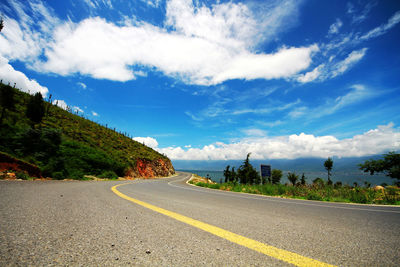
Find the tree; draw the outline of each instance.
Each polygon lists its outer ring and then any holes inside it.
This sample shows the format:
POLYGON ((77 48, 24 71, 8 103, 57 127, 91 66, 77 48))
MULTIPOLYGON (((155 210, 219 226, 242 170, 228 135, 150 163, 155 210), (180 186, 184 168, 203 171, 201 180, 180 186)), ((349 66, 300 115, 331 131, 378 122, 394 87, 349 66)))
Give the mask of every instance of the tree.
POLYGON ((236 184, 237 182, 238 176, 237 178, 237 173, 235 171, 235 167, 232 167, 231 174, 231 176, 229 182, 232 182, 236 184))
POLYGON ((301 185, 306 185, 306 179, 304 173, 303 173, 301 178, 300 181, 301 185))
POLYGON ((26 116, 31 120, 33 124, 37 124, 41 122, 43 117, 45 113, 45 108, 43 98, 40 92, 37 92, 33 97, 32 95, 27 105, 26 116))
POLYGON ((328 173, 328 185, 332 185, 332 182, 330 178, 331 174, 331 171, 333 167, 333 161, 329 156, 328 159, 324 162, 324 166, 328 173))
POLYGON ((260 176, 259 174, 250 163, 249 160, 251 153, 248 153, 246 159, 243 163, 239 168, 238 170, 238 174, 240 181, 241 184, 259 184, 260 182, 260 176))
POLYGON ((0 95, 0 104, 2 107, 1 115, 0 120, 0 124, 1 126, 2 122, 7 110, 13 110, 15 107, 14 90, 11 86, 7 85, 3 85, 1 86, 0 95))
POLYGON ((226 166, 226 167, 223 173, 223 174, 225 178, 225 183, 229 182, 231 178, 231 176, 230 165, 226 166))
POLYGON ((366 160, 363 164, 359 164, 360 169, 364 171, 364 172, 368 172, 372 175, 375 173, 383 173, 393 179, 397 179, 397 180, 396 184, 400 185, 400 154, 393 151, 383 155, 383 159, 375 160, 366 160))
POLYGON ((292 172, 289 172, 287 177, 289 181, 294 185, 292 186, 295 186, 298 179, 298 175, 295 174, 295 172, 291 173, 292 172))
POLYGON ((282 171, 277 169, 273 169, 271 172, 271 180, 273 184, 279 184, 282 177, 282 171))

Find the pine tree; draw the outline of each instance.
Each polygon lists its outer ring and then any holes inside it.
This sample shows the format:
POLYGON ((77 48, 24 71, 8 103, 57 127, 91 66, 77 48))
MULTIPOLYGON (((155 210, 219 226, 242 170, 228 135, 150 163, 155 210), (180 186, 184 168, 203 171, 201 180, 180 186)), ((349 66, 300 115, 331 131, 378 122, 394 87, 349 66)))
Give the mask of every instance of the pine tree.
POLYGON ((250 163, 249 160, 251 153, 248 153, 246 159, 240 167, 239 166, 238 174, 240 181, 241 184, 249 184, 260 183, 260 176, 259 174, 250 163))

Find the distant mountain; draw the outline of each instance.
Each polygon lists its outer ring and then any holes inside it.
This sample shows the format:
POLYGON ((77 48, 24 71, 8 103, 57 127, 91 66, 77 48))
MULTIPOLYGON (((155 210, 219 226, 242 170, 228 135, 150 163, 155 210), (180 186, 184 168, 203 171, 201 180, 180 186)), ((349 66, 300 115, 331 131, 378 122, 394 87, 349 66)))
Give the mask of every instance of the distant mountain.
MULTIPOLYGON (((250 160, 252 165, 257 168, 262 164, 270 165, 274 169, 280 169, 286 171, 309 172, 325 172, 323 164, 326 159, 320 158, 301 158, 297 159, 278 159, 256 160, 250 160)), ((229 160, 225 161, 221 160, 211 161, 198 161, 176 160, 172 160, 176 169, 208 170, 213 171, 221 171, 228 165, 233 166, 236 168, 240 166, 243 161, 239 160, 229 160)), ((333 169, 337 171, 346 172, 360 172, 357 165, 366 161, 364 160, 381 158, 381 155, 374 155, 374 156, 343 158, 333 157, 334 165, 333 169)))
MULTIPOLYGON (((333 167, 332 178, 333 182, 340 181, 351 185, 356 182, 361 185, 365 182, 369 182, 373 185, 378 185, 383 183, 392 184, 393 180, 382 174, 378 174, 372 176, 359 170, 358 164, 362 163, 366 160, 371 159, 377 159, 383 157, 380 155, 374 155, 372 156, 361 157, 341 158, 333 157, 333 167)), ((288 172, 295 172, 300 175, 304 172, 309 184, 315 178, 320 177, 326 180, 327 173, 323 165, 326 159, 320 158, 300 158, 298 159, 282 159, 260 160, 250 160, 250 163, 260 171, 260 164, 266 164, 271 165, 272 169, 279 169, 283 171, 284 175, 281 183, 288 182, 286 177, 288 172)), ((217 183, 223 176, 222 172, 228 164, 229 165, 237 169, 243 162, 239 160, 217 161, 186 161, 174 160, 173 163, 176 169, 181 170, 188 170, 201 175, 209 174, 217 183)))

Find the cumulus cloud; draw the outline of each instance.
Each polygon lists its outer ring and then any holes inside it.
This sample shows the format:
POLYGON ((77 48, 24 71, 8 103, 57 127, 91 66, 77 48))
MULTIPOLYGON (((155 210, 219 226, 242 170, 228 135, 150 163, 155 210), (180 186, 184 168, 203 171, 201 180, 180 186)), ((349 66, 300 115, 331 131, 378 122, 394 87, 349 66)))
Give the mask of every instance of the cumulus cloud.
MULTIPOLYGON (((189 84, 208 85, 218 84, 231 79, 272 79, 287 78, 308 67, 312 60, 312 54, 319 49, 316 45, 301 47, 282 47, 270 53, 258 53, 255 47, 272 39, 295 19, 299 3, 291 0, 281 1, 272 1, 267 4, 247 5, 240 3, 217 3, 209 6, 188 0, 171 0, 166 2, 166 19, 163 27, 155 26, 142 21, 115 24, 98 17, 91 17, 79 22, 62 21, 40 1, 29 1, 26 5, 10 1, 18 20, 6 18, 7 26, 0 38, 0 54, 10 60, 21 60, 29 63, 30 67, 37 71, 48 73, 54 73, 65 76, 78 73, 100 79, 106 79, 118 81, 128 81, 147 74, 143 71, 156 70, 189 84), (36 31, 39 24, 40 31, 36 31)), ((102 0, 85 0, 86 5, 92 9, 106 6, 111 7, 113 2, 102 0)), ((159 1, 145 1, 152 5, 159 5, 159 1)))
POLYGON ((54 99, 52 103, 57 106, 65 110, 70 111, 76 113, 84 113, 84 110, 77 106, 70 106, 63 100, 54 99))
POLYGON ((140 143, 146 144, 145 145, 150 147, 153 148, 153 149, 158 147, 158 143, 157 140, 151 137, 135 137, 133 138, 132 139, 140 143))
POLYGON ((98 117, 99 115, 97 112, 93 111, 91 112, 93 116, 98 117))
POLYGON ((349 138, 340 140, 333 136, 316 136, 304 133, 277 137, 246 138, 236 143, 227 144, 219 142, 205 146, 202 148, 192 148, 186 149, 178 147, 157 148, 158 151, 165 154, 172 159, 177 160, 236 160, 245 158, 248 153, 252 153, 252 159, 292 159, 304 157, 317 157, 326 158, 327 156, 350 157, 357 157, 384 153, 390 150, 396 150, 400 149, 400 129, 396 127, 391 123, 387 125, 379 126, 375 129, 366 132, 349 138))
POLYGON ((59 100, 55 99, 57 100, 53 100, 53 104, 65 110, 67 110, 68 106, 66 102, 63 100, 59 100))
POLYGON ((43 97, 46 97, 48 93, 48 88, 39 84, 36 80, 30 79, 23 73, 14 69, 9 63, 7 59, 1 56, 0 57, 0 78, 5 84, 9 83, 13 86, 15 82, 17 88, 21 89, 22 91, 31 93, 32 94, 39 92, 41 93, 43 97))

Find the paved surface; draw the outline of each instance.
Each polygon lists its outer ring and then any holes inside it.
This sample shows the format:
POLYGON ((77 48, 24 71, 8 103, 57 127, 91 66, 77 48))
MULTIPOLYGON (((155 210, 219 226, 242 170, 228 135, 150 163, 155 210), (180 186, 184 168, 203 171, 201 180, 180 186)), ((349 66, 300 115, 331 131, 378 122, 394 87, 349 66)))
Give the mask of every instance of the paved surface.
MULTIPOLYGON (((0 181, 0 266, 14 265, 31 266, 56 265, 113 266, 117 265, 164 266, 291 266, 286 263, 238 245, 125 200, 113 193, 109 188, 122 182, 24 181, 0 181)), ((117 188, 120 192, 131 197, 270 245, 327 263, 344 266, 400 266, 400 207, 366 206, 272 198, 218 191, 190 186, 183 183, 189 175, 183 173, 176 177, 157 180, 139 180, 117 188)))

